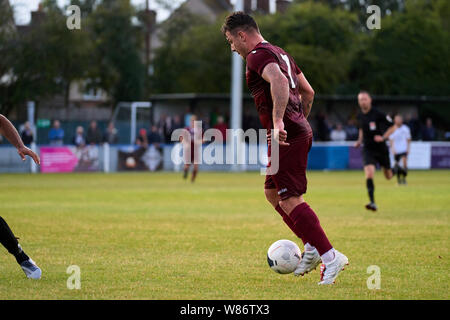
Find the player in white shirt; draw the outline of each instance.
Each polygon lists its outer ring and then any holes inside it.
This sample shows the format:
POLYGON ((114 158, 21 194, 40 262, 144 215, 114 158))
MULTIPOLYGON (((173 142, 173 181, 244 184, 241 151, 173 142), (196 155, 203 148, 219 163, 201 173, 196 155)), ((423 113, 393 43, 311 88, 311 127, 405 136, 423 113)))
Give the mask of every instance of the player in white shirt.
POLYGON ((394 167, 394 171, 397 175, 398 184, 406 184, 407 166, 407 157, 409 153, 410 149, 411 135, 409 127, 403 124, 403 120, 402 116, 398 114, 394 119, 395 130, 389 137, 392 152, 394 156, 395 163, 394 167))

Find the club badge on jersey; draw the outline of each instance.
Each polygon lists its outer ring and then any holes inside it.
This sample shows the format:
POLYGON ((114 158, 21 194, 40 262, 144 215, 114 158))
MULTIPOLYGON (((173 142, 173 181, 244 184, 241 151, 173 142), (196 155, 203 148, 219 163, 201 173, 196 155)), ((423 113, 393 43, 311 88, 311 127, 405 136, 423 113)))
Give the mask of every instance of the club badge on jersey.
POLYGON ((373 121, 369 123, 369 127, 371 131, 377 130, 376 129, 376 122, 373 121))

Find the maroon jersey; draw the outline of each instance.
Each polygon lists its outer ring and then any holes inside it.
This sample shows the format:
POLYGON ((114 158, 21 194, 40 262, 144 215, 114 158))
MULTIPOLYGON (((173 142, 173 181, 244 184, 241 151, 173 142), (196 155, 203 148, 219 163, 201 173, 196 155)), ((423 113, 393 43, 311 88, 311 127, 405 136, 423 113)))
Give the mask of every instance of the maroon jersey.
POLYGON ((248 55, 246 59, 247 64, 246 69, 246 77, 247 85, 254 99, 261 123, 265 129, 269 130, 273 128, 273 117, 272 119, 273 103, 270 88, 270 84, 262 78, 262 73, 266 65, 270 63, 276 63, 279 65, 281 72, 285 75, 289 82, 289 99, 286 108, 283 120, 287 134, 287 142, 294 140, 304 134, 311 135, 311 129, 303 113, 299 92, 299 82, 297 76, 301 71, 291 56, 282 49, 267 42, 263 41, 256 46, 248 55))

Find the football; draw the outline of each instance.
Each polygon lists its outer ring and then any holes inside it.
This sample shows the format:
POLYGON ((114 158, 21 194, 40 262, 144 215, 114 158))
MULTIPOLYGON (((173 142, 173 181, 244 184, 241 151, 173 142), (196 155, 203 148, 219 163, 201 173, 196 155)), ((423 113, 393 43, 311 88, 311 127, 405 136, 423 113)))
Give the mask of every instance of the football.
POLYGON ((286 274, 291 273, 296 269, 299 264, 301 260, 301 252, 297 244, 289 240, 278 240, 271 245, 268 250, 267 256, 267 260, 269 265, 272 270, 278 273, 282 274, 286 274))

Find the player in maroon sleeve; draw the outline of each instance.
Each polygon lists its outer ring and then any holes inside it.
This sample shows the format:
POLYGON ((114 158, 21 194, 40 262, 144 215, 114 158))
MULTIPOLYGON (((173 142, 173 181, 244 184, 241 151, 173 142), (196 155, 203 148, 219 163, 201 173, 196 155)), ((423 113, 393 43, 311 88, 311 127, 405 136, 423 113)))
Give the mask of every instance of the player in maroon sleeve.
POLYGON ((310 272, 323 262, 320 284, 332 284, 340 272, 348 263, 347 257, 333 248, 321 226, 315 213, 304 200, 303 195, 307 189, 306 171, 308 154, 312 143, 312 131, 307 119, 313 103, 314 91, 292 57, 282 49, 264 40, 254 19, 250 16, 242 12, 235 12, 227 17, 222 27, 222 31, 230 45, 231 50, 241 55, 246 61, 246 79, 248 87, 254 99, 261 123, 268 132, 274 131, 272 137, 279 143, 279 168, 277 173, 266 176, 265 187, 265 195, 267 199, 282 217, 284 221, 297 236, 303 241, 305 249, 299 266, 293 273, 298 276, 310 272))

